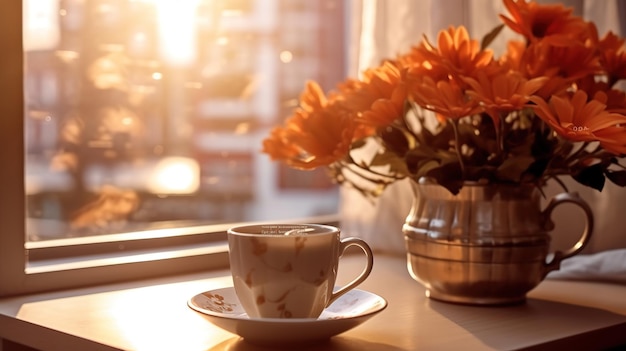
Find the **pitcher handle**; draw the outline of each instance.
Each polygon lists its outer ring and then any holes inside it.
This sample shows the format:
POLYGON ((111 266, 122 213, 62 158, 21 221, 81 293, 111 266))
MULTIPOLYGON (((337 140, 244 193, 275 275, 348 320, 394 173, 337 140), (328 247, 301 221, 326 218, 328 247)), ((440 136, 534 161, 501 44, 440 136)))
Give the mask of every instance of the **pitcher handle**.
POLYGON ((552 211, 559 205, 565 203, 571 203, 578 206, 584 211, 586 218, 584 230, 578 241, 570 248, 566 252, 556 251, 551 261, 545 264, 544 277, 551 271, 560 269, 561 261, 577 254, 589 243, 593 229, 594 223, 593 212, 587 203, 575 192, 573 193, 562 193, 553 197, 542 213, 544 220, 545 218, 544 228, 549 231, 554 230, 554 224, 551 219, 552 211))

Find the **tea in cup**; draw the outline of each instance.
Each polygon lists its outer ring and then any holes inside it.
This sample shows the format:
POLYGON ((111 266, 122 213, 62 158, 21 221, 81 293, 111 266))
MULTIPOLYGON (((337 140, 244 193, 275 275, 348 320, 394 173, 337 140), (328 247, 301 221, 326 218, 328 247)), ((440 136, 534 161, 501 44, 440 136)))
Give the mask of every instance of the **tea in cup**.
POLYGON ((317 318, 323 310, 338 298, 364 281, 370 274, 373 264, 373 257, 371 249, 363 240, 356 238, 340 238, 340 230, 334 226, 313 224, 296 225, 288 224, 266 224, 235 227, 228 230, 229 256, 234 288, 241 305, 250 318, 317 318), (358 247, 365 253, 367 263, 363 271, 347 285, 335 290, 339 259, 350 245, 358 247))

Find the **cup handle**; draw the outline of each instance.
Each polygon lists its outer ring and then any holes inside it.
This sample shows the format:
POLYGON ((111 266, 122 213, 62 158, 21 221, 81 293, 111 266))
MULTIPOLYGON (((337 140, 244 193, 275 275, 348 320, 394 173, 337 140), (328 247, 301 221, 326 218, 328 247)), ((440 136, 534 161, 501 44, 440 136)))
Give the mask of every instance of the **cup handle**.
POLYGON ((549 231, 554 230, 554 224, 550 218, 552 212, 556 206, 565 203, 571 203, 580 207, 584 212, 586 217, 586 221, 584 229, 578 241, 570 248, 566 252, 556 251, 551 261, 544 266, 544 277, 551 271, 559 269, 561 261, 577 254, 589 243, 593 229, 594 221, 593 212, 587 203, 576 193, 562 193, 553 197, 542 213, 545 219, 544 228, 549 231))
POLYGON ((327 307, 331 304, 338 298, 364 281, 369 275, 373 267, 373 254, 371 248, 364 240, 353 237, 349 237, 347 238, 341 239, 340 248, 341 257, 349 246, 357 246, 364 252, 367 259, 367 265, 363 270, 356 278, 346 285, 331 293, 331 296, 326 306, 327 307))

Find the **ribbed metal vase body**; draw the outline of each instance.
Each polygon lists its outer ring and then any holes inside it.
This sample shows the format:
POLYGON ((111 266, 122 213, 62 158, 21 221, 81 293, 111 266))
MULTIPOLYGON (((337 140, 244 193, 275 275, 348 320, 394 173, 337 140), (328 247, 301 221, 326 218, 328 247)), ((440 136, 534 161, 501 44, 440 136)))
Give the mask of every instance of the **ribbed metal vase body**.
POLYGON ((403 228, 407 250, 408 268, 413 278, 422 283, 427 289, 427 294, 434 299, 467 304, 509 304, 523 302, 527 293, 542 281, 547 273, 546 258, 549 252, 550 237, 545 227, 547 221, 540 208, 540 191, 534 186, 515 186, 466 184, 457 195, 453 195, 446 189, 438 185, 413 183, 415 194, 414 203, 403 228))

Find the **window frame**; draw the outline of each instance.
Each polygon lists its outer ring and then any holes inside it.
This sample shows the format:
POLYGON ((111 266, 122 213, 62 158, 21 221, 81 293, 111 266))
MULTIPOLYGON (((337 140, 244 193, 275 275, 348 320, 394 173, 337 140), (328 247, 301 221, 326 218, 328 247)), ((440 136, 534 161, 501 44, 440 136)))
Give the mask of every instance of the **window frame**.
MULTIPOLYGON (((0 46, 5 50, 0 57, 0 86, 4 88, 0 98, 0 140, 4 141, 0 153, 0 181, 2 192, 0 199, 0 297, 96 285, 224 268, 228 266, 226 231, 233 223, 107 235, 97 237, 75 238, 36 242, 27 242, 26 238, 25 155, 24 114, 25 110, 23 37, 22 32, 22 1, 7 1, 2 4, 0 14, 0 46)), ((287 223, 322 223, 338 225, 337 215, 280 222, 287 223)))
POLYGON ((20 0, 3 3, 4 11, 0 11, 0 29, 5 35, 0 36, 0 46, 5 48, 5 53, 0 56, 0 84, 13 88, 0 95, 0 114, 4 116, 0 120, 0 137, 3 141, 4 147, 0 148, 0 162, 6 166, 0 168, 0 182, 3 186, 0 198, 0 296, 25 291, 24 287, 33 284, 27 281, 24 270, 26 257, 24 248, 25 240, 25 208, 24 157, 23 153, 24 143, 23 129, 24 95, 22 46, 22 4, 20 0), (5 165, 14 165, 14 167, 9 167, 5 165))
POLYGON ((26 222, 24 128, 24 65, 22 35, 22 1, 10 1, 2 4, 3 9, 0 13, 0 29, 5 35, 0 36, 0 46, 7 50, 0 57, 0 84, 6 92, 0 95, 0 137, 4 144, 0 151, 0 163, 6 165, 0 169, 0 182, 3 186, 0 198, 0 296, 6 296, 108 283, 212 269, 229 265, 225 243, 226 228, 222 225, 185 228, 182 234, 176 229, 159 231, 150 235, 130 233, 100 238, 63 240, 45 243, 26 243, 26 222), (61 263, 51 259, 52 264, 27 269, 30 250, 35 250, 43 257, 74 257, 61 263), (108 252, 106 259, 93 254, 76 258, 76 253, 99 246, 101 251, 108 252), (113 255, 105 248, 114 245, 122 254, 113 255), (130 245, 143 249, 119 250, 130 245), (65 253, 57 253, 61 247, 65 253), (68 250, 75 255, 67 255, 68 250))

